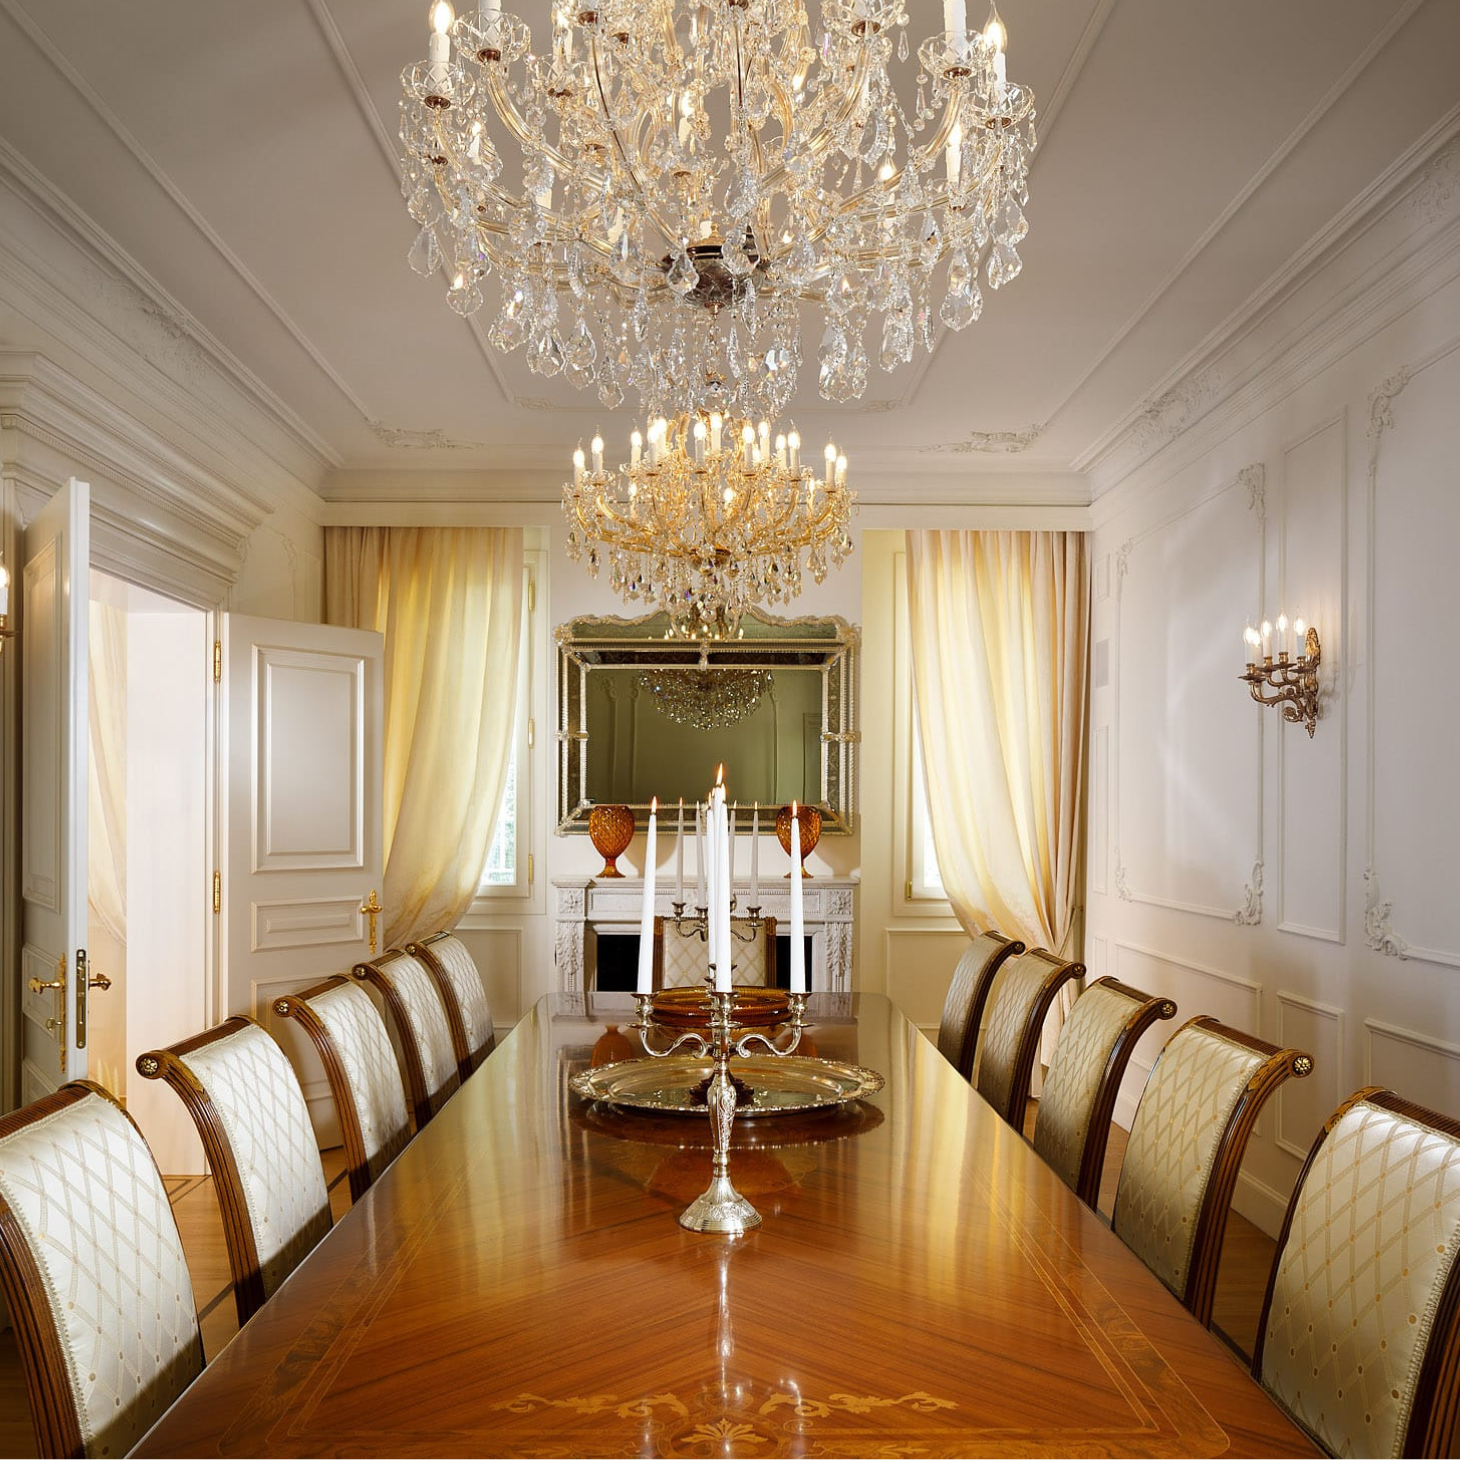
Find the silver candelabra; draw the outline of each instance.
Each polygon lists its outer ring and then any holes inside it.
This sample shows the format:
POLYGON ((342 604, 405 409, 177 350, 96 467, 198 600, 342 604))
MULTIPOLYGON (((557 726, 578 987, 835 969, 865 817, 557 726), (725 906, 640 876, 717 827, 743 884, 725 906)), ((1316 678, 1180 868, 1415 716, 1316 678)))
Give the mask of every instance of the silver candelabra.
MULTIPOLYGON (((707 938, 708 908, 696 906, 691 914, 686 912, 688 904, 681 902, 672 902, 673 920, 676 931, 682 936, 698 936, 702 941, 707 938)), ((742 927, 737 929, 733 916, 738 906, 738 899, 732 894, 730 904, 732 937, 743 942, 751 942, 764 926, 760 905, 748 906, 746 918, 741 919, 742 927)))
POLYGON ((737 1236, 759 1225, 762 1219, 751 1203, 735 1190, 729 1172, 731 1134, 738 1100, 729 1064, 732 1054, 744 1057, 757 1045, 776 1057, 790 1056, 799 1045, 805 1024, 806 994, 789 994, 789 1017, 776 1037, 742 1024, 735 1018, 735 993, 710 990, 709 1031, 685 1030, 663 1047, 655 1047, 652 1038, 673 1032, 653 1016, 653 994, 637 994, 638 1016, 635 1026, 648 1056, 663 1059, 682 1050, 691 1050, 695 1056, 711 1055, 714 1065, 706 1100, 713 1141, 712 1174, 708 1188, 678 1217, 681 1225, 692 1231, 737 1236))

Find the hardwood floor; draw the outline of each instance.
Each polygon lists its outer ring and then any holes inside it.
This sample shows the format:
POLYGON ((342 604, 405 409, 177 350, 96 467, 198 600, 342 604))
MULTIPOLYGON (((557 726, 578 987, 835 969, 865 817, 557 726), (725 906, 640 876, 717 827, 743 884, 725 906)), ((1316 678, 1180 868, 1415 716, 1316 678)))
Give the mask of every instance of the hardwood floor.
MULTIPOLYGON (((210 1177, 169 1178, 167 1182, 193 1281, 207 1358, 215 1356, 236 1332, 237 1322, 221 1219, 210 1177)), ((1235 1211, 1229 1221, 1218 1285, 1213 1320, 1232 1345, 1244 1354, 1250 1354, 1275 1243, 1235 1211)), ((35 1456, 36 1452, 27 1399, 12 1330, 0 1331, 0 1456, 35 1456)), ((1109 1218, 1128 1133, 1113 1125, 1101 1190, 1099 1209, 1109 1218)), ((350 1205, 348 1182, 343 1179, 343 1152, 337 1149, 323 1153, 336 1221, 350 1205)), ((1036 1103, 1031 1100, 1026 1117, 1026 1133, 1032 1134, 1036 1103)))

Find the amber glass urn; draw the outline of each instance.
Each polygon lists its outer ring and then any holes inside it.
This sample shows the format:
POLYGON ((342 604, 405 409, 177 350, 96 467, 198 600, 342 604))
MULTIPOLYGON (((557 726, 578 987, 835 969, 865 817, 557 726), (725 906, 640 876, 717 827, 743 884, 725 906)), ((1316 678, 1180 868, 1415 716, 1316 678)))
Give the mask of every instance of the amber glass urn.
POLYGON ((588 822, 589 835, 593 846, 605 859, 605 865, 597 875, 598 878, 621 878, 625 875, 617 869, 616 860, 629 846, 635 830, 635 816, 627 805, 603 804, 593 806, 589 813, 588 822))
MULTIPOLYGON (((803 864, 803 876, 810 877, 811 873, 805 866, 805 860, 818 844, 822 828, 821 812, 814 806, 800 805, 797 812, 800 845, 803 864)), ((789 858, 791 850, 790 831, 792 815, 790 806, 783 806, 778 812, 775 819, 775 832, 780 845, 789 858)))

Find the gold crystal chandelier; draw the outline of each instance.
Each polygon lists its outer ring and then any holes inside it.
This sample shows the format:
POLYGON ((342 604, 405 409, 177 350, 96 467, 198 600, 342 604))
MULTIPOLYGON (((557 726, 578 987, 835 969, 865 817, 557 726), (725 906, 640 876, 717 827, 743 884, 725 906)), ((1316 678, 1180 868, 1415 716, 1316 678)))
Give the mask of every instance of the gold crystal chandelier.
POLYGON ((957 330, 982 312, 979 274, 995 290, 1019 274, 1028 164, 1035 145, 1033 95, 1006 77, 1004 28, 993 11, 983 31, 968 30, 964 0, 944 0, 944 31, 921 43, 911 64, 903 0, 698 0, 555 0, 547 46, 535 51, 527 24, 489 0, 457 18, 447 0, 435 0, 428 60, 404 70, 401 115, 404 193, 419 230, 410 261, 421 274, 445 273, 451 307, 469 315, 484 305, 489 276, 496 274, 497 305, 487 338, 500 350, 524 349, 530 370, 596 389, 608 407, 635 389, 650 413, 713 409, 775 418, 789 403, 803 358, 802 329, 812 332, 821 394, 832 401, 861 397, 872 359, 889 372, 934 342, 935 317, 957 330), (900 100, 891 75, 900 67, 913 101, 900 100))
POLYGON ((580 448, 575 452, 573 478, 563 486, 563 504, 568 523, 567 552, 596 575, 606 553, 612 588, 627 600, 649 602, 668 614, 674 634, 701 640, 734 638, 748 606, 788 601, 802 590, 803 564, 817 583, 852 550, 849 525, 855 497, 846 486, 847 458, 828 442, 821 474, 801 462, 799 433, 771 434, 770 424, 714 412, 684 412, 651 420, 646 433, 632 432, 629 461, 614 472, 605 469, 602 437, 592 439, 590 460, 580 448))
POLYGON ((761 667, 709 664, 707 651, 702 648, 699 664, 693 668, 672 668, 659 666, 638 676, 638 684, 661 714, 675 723, 701 730, 721 728, 738 723, 756 712, 764 694, 770 691, 774 680, 773 671, 761 667))

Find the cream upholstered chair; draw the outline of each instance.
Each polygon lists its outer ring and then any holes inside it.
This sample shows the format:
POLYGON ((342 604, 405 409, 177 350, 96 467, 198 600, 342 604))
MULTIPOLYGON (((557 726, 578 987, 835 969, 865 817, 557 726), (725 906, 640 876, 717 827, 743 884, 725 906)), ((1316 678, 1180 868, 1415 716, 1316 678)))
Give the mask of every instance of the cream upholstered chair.
POLYGON ((1006 960, 1023 953, 1026 947, 1021 941, 1009 939, 991 929, 973 939, 958 961, 944 1004, 938 1034, 938 1048, 966 1080, 971 1079, 983 1015, 995 976, 1006 960))
POLYGON ((1311 1074, 1312 1056, 1294 1049, 1282 1049, 1203 1016, 1186 1022, 1170 1039, 1149 1075, 1129 1134, 1112 1217, 1113 1229, 1204 1325, 1209 1325, 1223 1238, 1241 1159, 1263 1104, 1285 1079, 1311 1074))
POLYGON ((358 1201, 409 1140, 410 1130, 400 1070, 383 1021, 365 989, 345 975, 336 975, 301 992, 276 998, 273 1007, 278 1016, 294 1019, 310 1038, 320 1055, 339 1116, 353 1201, 358 1201))
POLYGON ((395 1025, 416 1128, 421 1130, 461 1083, 445 1002, 435 980, 423 961, 398 948, 374 960, 354 965, 353 976, 376 989, 381 995, 395 1025))
POLYGON ((123 1456, 202 1370, 204 1357, 190 1278, 170 1202, 150 1152, 132 1120, 108 1092, 89 1082, 75 1082, 0 1121, 0 1287, 13 1320, 40 1454, 48 1455, 123 1456))
POLYGON ((485 986, 474 960, 463 942, 450 931, 442 931, 406 945, 406 951, 421 961, 434 977, 445 1004, 460 1078, 463 1082, 493 1050, 495 1043, 494 1025, 485 986))
POLYGON ((1043 949, 1030 951, 1006 961, 990 998, 988 1025, 984 1035, 977 1076, 977 1090, 1008 1123, 1022 1131, 1033 1066, 1046 1016, 1059 990, 1070 979, 1084 975, 1084 964, 1063 961, 1043 949))
POLYGON ((254 1019, 237 1015, 213 1029, 176 1044, 137 1056, 136 1067, 145 1078, 164 1080, 181 1098, 198 1130, 217 1192, 229 1255, 239 1324, 246 1323, 332 1226, 328 1192, 317 1143, 295 1071, 277 1043, 254 1019))
POLYGON ((1097 1206, 1113 1110, 1131 1054, 1142 1035, 1157 1020, 1174 1018, 1177 1005, 1162 996, 1150 996, 1108 977, 1095 982, 1077 999, 1061 1031, 1040 1098, 1033 1142, 1036 1150, 1076 1194, 1092 1208, 1097 1206))
MULTIPOLYGON (((696 933, 681 934, 672 920, 656 917, 654 921, 653 973, 655 987, 663 989, 703 985, 708 970, 705 941, 696 933)), ((777 972, 776 944, 777 924, 775 917, 764 918, 761 936, 742 939, 738 934, 745 931, 748 921, 732 917, 734 983, 741 986, 775 987, 777 972)))
POLYGON ((1307 1158, 1281 1229, 1253 1355, 1252 1374, 1329 1453, 1377 1456, 1446 1456, 1460 1408, 1460 1124, 1372 1086, 1353 1095, 1330 1117, 1307 1158))

